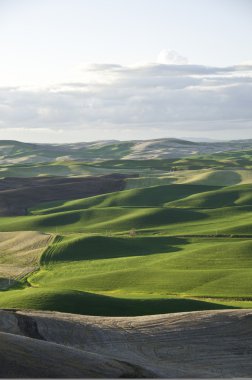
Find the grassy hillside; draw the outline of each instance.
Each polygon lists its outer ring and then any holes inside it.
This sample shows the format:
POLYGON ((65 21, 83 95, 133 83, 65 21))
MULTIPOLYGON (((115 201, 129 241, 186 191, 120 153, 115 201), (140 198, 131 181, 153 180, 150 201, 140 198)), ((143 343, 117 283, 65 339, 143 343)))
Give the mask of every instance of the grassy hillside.
POLYGON ((186 311, 209 310, 232 308, 218 303, 174 297, 172 298, 149 298, 140 297, 128 298, 109 296, 86 292, 57 289, 44 289, 29 288, 22 290, 12 290, 0 295, 1 308, 11 308, 32 309, 57 311, 81 314, 90 315, 115 316, 128 316, 147 315, 186 311))
POLYGON ((136 237, 112 238, 101 236, 68 239, 52 245, 42 257, 43 269, 29 278, 30 283, 34 286, 75 290, 82 291, 130 295, 139 293, 143 295, 173 295, 202 296, 243 298, 252 296, 252 292, 249 279, 252 274, 252 259, 251 254, 252 240, 210 239, 190 239, 163 237, 136 237))
MULTIPOLYGON (((60 190, 54 198, 45 194, 26 211, 27 215, 0 217, 0 276, 6 279, 10 274, 10 267, 16 270, 15 276, 27 270, 25 277, 16 283, 12 282, 13 288, 0 292, 0 307, 30 308, 99 315, 137 315, 196 310, 241 307, 252 307, 252 288, 251 284, 252 268, 252 171, 251 150, 229 151, 203 155, 198 149, 199 145, 186 142, 170 141, 168 150, 166 143, 155 140, 149 143, 122 144, 117 142, 59 147, 61 158, 67 149, 75 155, 99 154, 103 159, 90 162, 76 161, 65 158, 54 162, 56 151, 50 146, 37 146, 41 155, 49 149, 48 162, 12 163, 8 165, 4 164, 0 170, 8 177, 37 176, 51 174, 73 176, 102 173, 136 173, 139 177, 125 178, 127 190, 92 196, 77 199, 81 180, 68 178, 69 183, 76 182, 77 196, 71 196, 67 189, 66 198, 60 190), (188 157, 172 157, 174 147, 179 145, 182 150, 195 148, 197 152, 188 157), (148 152, 149 159, 159 147, 165 156, 167 148, 169 157, 143 160, 140 155, 148 152), (50 238, 43 246, 36 246, 35 237, 47 236, 42 233, 57 235, 53 242, 50 238), (28 261, 36 263, 32 271, 28 261), (109 159, 114 149, 113 160, 109 159)), ((14 207, 8 197, 15 179, 0 180, 0 187, 6 196, 8 210, 14 207)), ((5 149, 5 155, 11 158, 14 152, 20 159, 26 147, 21 144, 16 154, 11 142, 5 149)), ((28 198, 35 199, 33 193, 41 189, 36 185, 28 198)), ((54 182, 49 176, 41 181, 54 182)), ((20 207, 25 203, 20 196, 20 207)), ((29 182, 27 178, 18 179, 22 181, 29 182)), ((30 146, 31 153, 35 146, 30 146)))
POLYGON ((192 239, 161 237, 127 237, 115 238, 103 236, 77 236, 59 237, 47 250, 42 256, 41 261, 42 265, 41 270, 28 277, 29 287, 22 289, 3 292, 0 296, 1 307, 14 307, 64 311, 78 313, 100 315, 136 315, 223 308, 242 306, 248 307, 252 294, 250 283, 252 272, 251 250, 252 246, 252 240, 208 239, 192 239))
POLYGON ((5 292, 0 295, 0 305, 7 307, 29 307, 89 314, 118 315, 128 315, 147 314, 186 310, 207 309, 223 307, 248 306, 252 300, 252 291, 250 280, 252 273, 251 251, 252 247, 252 197, 252 185, 240 185, 221 188, 203 185, 181 184, 128 190, 72 201, 42 205, 32 210, 30 215, 19 217, 5 217, 0 219, 0 227, 1 231, 29 230, 34 229, 58 234, 57 238, 43 253, 40 260, 40 270, 27 277, 28 288, 23 284, 24 288, 5 292))
POLYGON ((252 206, 252 185, 240 185, 238 186, 232 186, 214 191, 206 192, 202 193, 194 194, 184 198, 170 203, 170 205, 178 207, 199 208, 221 208, 231 206, 252 206))
POLYGON ((170 202, 176 200, 198 193, 212 191, 221 187, 213 187, 201 185, 196 186, 188 184, 184 185, 165 185, 146 188, 134 189, 96 196, 74 201, 53 203, 52 207, 44 208, 47 206, 41 205, 43 206, 31 209, 31 213, 35 215, 44 214, 50 214, 67 211, 82 210, 94 207, 102 208, 111 207, 158 207, 170 202))
POLYGON ((78 233, 82 232, 91 233, 105 233, 109 234, 122 233, 127 234, 131 229, 135 229, 138 233, 157 233, 175 235, 191 234, 195 235, 202 234, 250 234, 252 224, 251 185, 245 185, 221 189, 210 187, 186 185, 156 186, 148 189, 137 189, 108 194, 54 205, 50 208, 48 204, 32 210, 31 216, 9 217, 0 217, 0 231, 25 231, 36 230, 55 233, 78 233), (196 194, 191 195, 194 189, 196 194))

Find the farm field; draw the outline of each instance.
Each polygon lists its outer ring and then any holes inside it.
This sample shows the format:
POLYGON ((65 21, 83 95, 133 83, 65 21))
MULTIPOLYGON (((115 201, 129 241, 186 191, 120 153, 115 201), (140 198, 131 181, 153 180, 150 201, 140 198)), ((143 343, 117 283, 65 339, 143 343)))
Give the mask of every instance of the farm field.
POLYGON ((75 236, 70 235, 63 237, 58 237, 54 243, 45 251, 41 258, 41 269, 26 277, 26 283, 20 283, 19 288, 3 292, 0 299, 2 307, 33 308, 47 310, 53 310, 85 314, 104 315, 136 315, 223 308, 228 307, 251 307, 251 289, 250 280, 252 272, 252 261, 250 253, 252 245, 252 241, 248 239, 236 239, 232 240, 227 238, 205 239, 166 237, 133 237, 75 236))
MULTIPOLYGON (((230 308, 250 308, 252 304, 252 288, 251 284, 252 266, 252 177, 250 169, 203 169, 167 171, 154 168, 161 164, 155 160, 146 161, 145 166, 153 166, 153 171, 148 175, 148 167, 144 178, 137 167, 144 163, 124 160, 120 163, 130 171, 134 166, 134 174, 141 174, 134 178, 125 178, 126 185, 124 190, 84 198, 40 203, 28 210, 25 216, 0 216, 0 233, 24 236, 32 231, 40 236, 51 236, 36 258, 37 266, 29 269, 23 276, 13 276, 13 283, 0 293, 0 307, 5 308, 17 308, 58 311, 83 314, 111 316, 126 316, 230 308)), ((13 257, 13 251, 3 250, 0 254, 2 272, 6 271, 5 284, 7 280, 7 268, 3 257, 13 257)))
POLYGON ((0 290, 6 289, 11 285, 15 284, 15 279, 23 277, 34 270, 38 269, 41 255, 52 239, 52 235, 48 234, 31 231, 23 231, 21 232, 0 232, 0 290))
POLYGON ((221 378, 249 378, 252 368, 250 350, 246 348, 251 346, 251 327, 249 322, 251 318, 251 310, 218 310, 163 314, 159 315, 132 317, 106 317, 81 315, 44 311, 20 310, 0 310, 0 353, 2 360, 0 371, 1 376, 6 373, 12 378, 37 378, 39 369, 39 378, 105 378, 163 378, 221 378), (33 329, 28 328, 33 325, 33 329))
POLYGON ((175 185, 156 186, 142 189, 133 189, 66 202, 46 203, 43 209, 42 204, 37 208, 30 209, 30 215, 13 217, 0 217, 0 230, 4 232, 13 231, 24 231, 37 230, 45 232, 62 233, 128 234, 131 229, 135 229, 137 233, 147 234, 151 233, 167 235, 181 235, 185 234, 196 235, 241 234, 250 235, 252 219, 252 200, 251 193, 252 185, 242 185, 222 188, 218 187, 187 185, 175 185))

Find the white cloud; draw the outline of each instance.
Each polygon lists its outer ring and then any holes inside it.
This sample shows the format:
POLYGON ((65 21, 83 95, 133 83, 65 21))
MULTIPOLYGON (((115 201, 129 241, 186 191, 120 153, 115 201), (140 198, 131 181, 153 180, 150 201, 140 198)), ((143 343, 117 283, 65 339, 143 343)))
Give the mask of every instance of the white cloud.
MULTIPOLYGON (((194 134, 207 135, 214 138, 222 138, 228 134, 246 138, 251 130, 252 116, 251 100, 252 96, 252 66, 237 66, 220 68, 186 64, 175 65, 149 64, 149 65, 129 67, 117 65, 94 65, 86 69, 83 81, 63 83, 42 89, 16 88, 0 88, 0 125, 13 136, 14 131, 20 130, 39 131, 62 131, 74 141, 81 135, 83 139, 106 138, 114 138, 134 134, 135 138, 150 136, 180 136, 194 134), (101 78, 105 75, 110 78, 109 81, 86 80, 91 69, 101 78)), ((3 128, 0 132, 0 140, 3 135, 3 128)))
POLYGON ((162 64, 174 64, 183 65, 188 63, 188 59, 187 58, 182 56, 178 53, 176 51, 172 50, 162 49, 158 55, 157 59, 157 63, 162 64))

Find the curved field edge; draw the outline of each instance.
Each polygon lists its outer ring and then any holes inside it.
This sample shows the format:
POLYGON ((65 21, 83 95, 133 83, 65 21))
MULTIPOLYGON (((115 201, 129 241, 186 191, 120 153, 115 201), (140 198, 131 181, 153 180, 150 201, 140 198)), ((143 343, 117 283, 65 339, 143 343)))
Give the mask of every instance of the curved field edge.
POLYGON ((54 240, 54 236, 48 233, 44 233, 37 231, 15 231, 13 232, 0 232, 0 289, 4 290, 10 287, 18 285, 22 279, 28 276, 33 272, 39 269, 40 263, 40 257, 50 244, 53 244, 54 240))

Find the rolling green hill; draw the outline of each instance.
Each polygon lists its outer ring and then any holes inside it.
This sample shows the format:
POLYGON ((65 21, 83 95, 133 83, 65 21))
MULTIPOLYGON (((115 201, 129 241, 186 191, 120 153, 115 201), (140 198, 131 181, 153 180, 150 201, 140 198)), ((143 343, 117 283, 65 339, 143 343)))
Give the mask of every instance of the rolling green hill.
POLYGON ((178 207, 199 208, 220 208, 232 206, 252 206, 252 185, 240 185, 238 186, 232 186, 225 188, 219 190, 195 194, 173 202, 170 202, 170 205, 178 207))
POLYGON ((50 208, 48 204, 32 210, 30 216, 10 217, 0 217, 0 231, 26 231, 34 230, 57 233, 78 233, 82 232, 91 233, 128 233, 132 228, 142 233, 158 233, 175 235, 188 234, 214 234, 218 233, 227 234, 250 234, 252 222, 252 216, 251 193, 252 185, 246 185, 227 187, 222 189, 213 187, 186 185, 167 185, 151 187, 147 189, 134 189, 73 201, 54 204, 50 208), (192 194, 194 190, 197 194, 192 194))
POLYGON ((102 208, 111 207, 158 207, 175 200, 182 199, 190 195, 214 190, 221 187, 213 187, 201 185, 164 185, 146 188, 133 189, 125 191, 115 192, 110 194, 106 194, 68 202, 60 202, 52 204, 54 206, 46 208, 44 205, 38 208, 31 209, 31 213, 35 215, 42 214, 50 214, 67 211, 82 210, 94 207, 102 208))
POLYGON ((132 237, 116 238, 100 236, 87 236, 83 238, 68 239, 52 245, 42 256, 43 270, 31 276, 28 280, 33 286, 75 290, 99 293, 110 293, 120 295, 140 294, 147 296, 153 295, 158 296, 162 295, 199 296, 242 298, 251 297, 252 293, 249 279, 252 273, 252 240, 210 239, 197 239, 161 237, 132 237))
POLYGON ((118 238, 102 236, 80 236, 72 236, 60 237, 43 253, 41 260, 41 269, 27 278, 29 287, 3 292, 0 296, 1 307, 32 308, 46 310, 53 310, 77 313, 100 315, 136 315, 224 308, 242 306, 249 307, 252 298, 250 280, 252 273, 252 262, 251 256, 252 240, 244 240, 238 239, 234 241, 226 238, 210 239, 158 237, 124 237, 118 238))
POLYGON ((30 308, 88 314, 122 316, 237 307, 252 307, 252 255, 252 165, 250 143, 238 142, 230 148, 242 148, 238 151, 225 150, 224 145, 215 145, 213 154, 209 146, 190 142, 154 140, 148 143, 138 142, 122 143, 116 142, 59 146, 41 145, 16 145, 12 142, 6 143, 4 150, 4 161, 0 169, 4 179, 0 180, 0 189, 4 195, 7 213, 0 217, 0 233, 4 239, 0 247, 0 282, 5 283, 10 275, 7 266, 12 262, 12 267, 20 270, 13 278, 9 288, 0 292, 0 307, 30 308), (108 190, 102 191, 94 181, 94 197, 87 191, 82 196, 83 183, 91 180, 76 177, 92 174, 101 174, 134 174, 130 176, 107 176, 108 190), (44 232, 54 236, 54 240, 48 237, 45 244, 30 250, 33 238, 42 237, 44 232), (5 242, 6 233, 13 237, 13 243, 21 237, 23 249, 15 249, 5 242), (118 187, 120 191, 108 192, 112 178, 123 178, 123 186, 118 187), (24 210, 23 214, 13 214, 13 198, 24 210), (36 193, 41 191, 41 183, 50 186, 50 192, 43 192, 43 197, 36 197, 36 193), (69 185, 64 193, 52 185, 66 181, 69 185), (25 258, 35 260, 37 265, 27 267, 25 258), (11 198, 9 194, 14 194, 12 187, 16 188, 20 197, 11 198), (32 158, 35 149, 39 150, 36 159, 32 158), (29 183, 35 183, 34 188, 28 191, 29 183), (189 156, 180 153, 184 150, 191 152, 189 156), (24 208, 24 194, 29 201, 24 208), (155 152, 160 151, 160 157, 155 158, 155 152), (30 158, 22 160, 28 152, 30 158), (75 194, 71 193, 75 182, 75 194), (44 175, 48 178, 36 178, 44 175), (37 179, 25 178, 33 176, 37 179), (67 180, 59 176, 67 176, 67 180), (144 153, 148 159, 143 159, 144 153))
POLYGON ((252 233, 252 185, 243 185, 222 187, 186 184, 179 184, 127 190, 72 201, 41 204, 30 211, 30 215, 17 217, 0 217, 0 231, 27 231, 31 229, 59 234, 56 238, 42 254, 40 261, 40 269, 19 282, 19 288, 0 293, 0 306, 5 307, 21 307, 64 311, 80 313, 110 315, 127 315, 148 314, 174 311, 247 306, 252 302, 252 291, 250 280, 252 273, 252 233))

